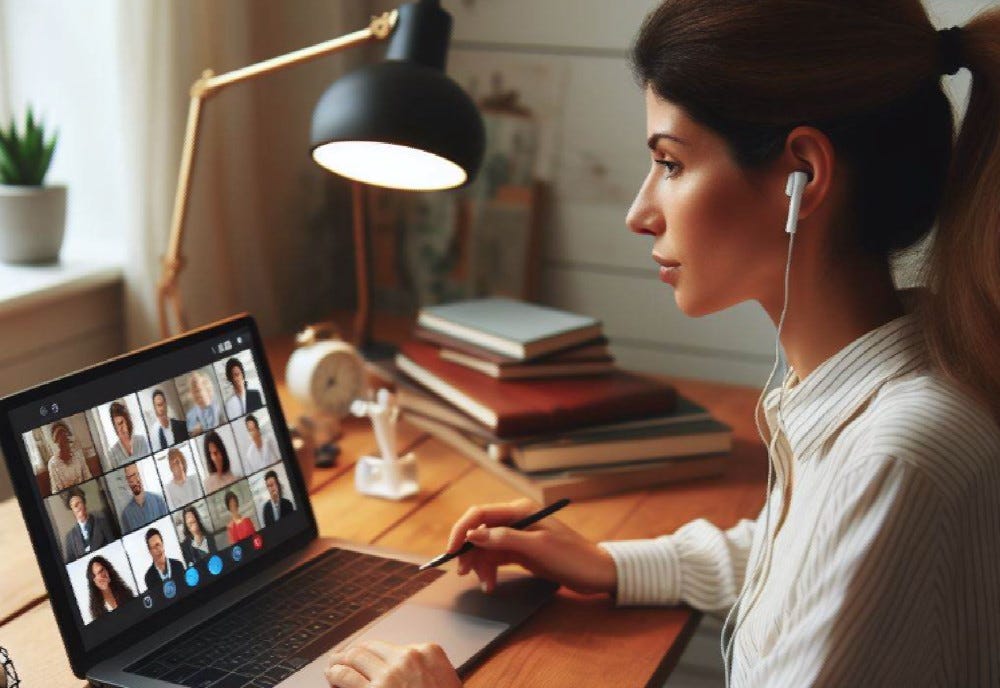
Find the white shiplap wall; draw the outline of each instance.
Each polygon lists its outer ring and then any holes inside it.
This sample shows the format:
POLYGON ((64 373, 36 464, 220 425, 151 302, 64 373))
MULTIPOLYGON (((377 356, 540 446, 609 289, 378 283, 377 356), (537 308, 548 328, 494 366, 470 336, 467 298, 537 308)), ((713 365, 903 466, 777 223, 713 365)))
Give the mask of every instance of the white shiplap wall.
POLYGON ((601 318, 621 365, 635 369, 754 385, 764 383, 773 355, 773 326, 757 304, 747 304, 701 319, 689 319, 675 307, 672 290, 658 281, 648 239, 631 235, 624 226, 625 213, 648 165, 643 95, 631 76, 627 59, 629 46, 646 12, 656 3, 649 0, 544 0, 445 0, 442 4, 454 17, 453 42, 449 57, 449 73, 478 97, 486 93, 498 73, 504 90, 515 89, 540 123, 537 175, 551 184, 553 208, 543 230, 542 297, 545 302, 601 318))

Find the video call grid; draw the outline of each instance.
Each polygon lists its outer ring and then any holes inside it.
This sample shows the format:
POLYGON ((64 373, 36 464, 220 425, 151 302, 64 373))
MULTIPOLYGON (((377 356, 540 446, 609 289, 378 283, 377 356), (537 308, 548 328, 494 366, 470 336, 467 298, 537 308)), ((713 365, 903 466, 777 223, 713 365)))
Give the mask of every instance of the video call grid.
MULTIPOLYGON (((53 530, 57 536, 66 535, 64 526, 60 528, 54 516, 53 509, 66 509, 67 494, 76 488, 86 493, 88 484, 94 484, 99 503, 95 510, 114 524, 111 540, 101 547, 86 552, 80 558, 86 558, 89 562, 109 548, 118 547, 127 564, 126 578, 132 582, 133 597, 141 592, 132 559, 124 545, 125 540, 153 524, 162 522, 171 524, 170 528, 161 529, 161 541, 172 540, 172 545, 180 541, 177 535, 178 516, 190 506, 203 505, 208 524, 203 523, 213 536, 222 532, 224 526, 218 525, 219 515, 213 516, 209 503, 223 499, 230 490, 242 492, 256 529, 262 527, 256 512, 257 503, 250 488, 250 478, 263 475, 281 461, 263 394, 259 387, 259 377, 251 352, 246 350, 180 376, 168 379, 146 390, 150 397, 150 407, 155 389, 162 389, 167 399, 167 415, 172 421, 177 408, 169 408, 171 399, 181 399, 175 384, 179 379, 189 382, 199 371, 213 389, 208 405, 225 396, 226 404, 216 404, 216 420, 230 422, 209 427, 190 427, 185 413, 185 423, 196 435, 191 439, 179 439, 180 433, 173 432, 173 441, 155 451, 145 406, 138 401, 136 391, 74 415, 82 416, 90 444, 98 456, 102 473, 72 485, 64 485, 60 491, 46 498, 53 530), (163 514, 155 516, 150 520, 127 527, 109 485, 109 477, 115 474, 124 475, 128 468, 146 462, 155 462, 157 456, 169 456, 171 450, 186 446, 193 465, 188 470, 187 480, 193 479, 200 483, 200 494, 180 503, 168 505, 163 514), (111 404, 123 400, 132 427, 130 435, 133 439, 140 434, 136 429, 145 430, 146 448, 130 456, 130 460, 117 466, 106 445, 94 440, 97 434, 106 431, 101 426, 99 413, 102 408, 110 415, 111 404), (223 437, 224 444, 228 444, 230 463, 238 465, 241 474, 211 490, 204 490, 205 478, 202 472, 208 473, 209 451, 198 450, 196 442, 200 439, 204 446, 210 444, 204 440, 213 431, 223 437), (262 447, 257 452, 262 454, 256 465, 258 469, 248 476, 242 467, 247 450, 257 446, 246 442, 241 449, 232 428, 241 418, 246 426, 255 425, 261 432, 262 447), (235 386, 234 379, 238 375, 243 381, 244 394, 242 399, 234 393, 235 386), (223 387, 216 375, 223 375, 227 384, 223 387), (229 431, 230 442, 225 442, 225 430, 229 431), (224 388, 229 394, 214 393, 224 388), (246 418, 252 415, 257 422, 253 423, 246 418)), ((154 464, 141 479, 143 491, 150 493, 157 487, 160 500, 166 502, 166 491, 161 472, 154 464)), ((60 423, 65 426, 70 419, 64 418, 41 427, 42 432, 51 431, 60 423)), ((283 480, 279 478, 283 493, 288 490, 288 479, 282 466, 278 466, 283 480)), ((65 562, 69 557, 67 538, 63 537, 61 550, 65 562)), ((23 434, 26 443, 41 440, 30 431, 23 434)), ((197 563, 184 556, 185 569, 197 563)), ((77 595, 82 614, 86 602, 77 595)), ((116 408, 118 416, 124 415, 121 408, 116 408)), ((71 528, 78 528, 75 516, 71 528)), ((266 507, 269 497, 260 500, 266 507)), ((119 443, 111 447, 118 447, 123 439, 119 434, 119 443)), ((71 563, 66 563, 68 578, 71 563)), ((175 553, 177 546, 167 546, 175 553)), ((189 391, 190 399, 197 395, 189 391)), ((79 444, 76 449, 83 456, 79 444)), ((107 432, 103 438, 110 440, 107 432)), ((189 406, 182 402, 181 407, 189 406)))

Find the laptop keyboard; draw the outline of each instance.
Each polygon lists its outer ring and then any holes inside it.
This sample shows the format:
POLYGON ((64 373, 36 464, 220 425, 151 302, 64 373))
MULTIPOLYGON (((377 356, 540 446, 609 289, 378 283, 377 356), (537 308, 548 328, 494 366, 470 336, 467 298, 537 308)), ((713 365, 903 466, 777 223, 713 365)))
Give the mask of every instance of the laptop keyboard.
POLYGON ((195 688, 270 688, 317 658, 336 644, 413 595, 444 573, 435 569, 420 572, 416 564, 340 549, 332 549, 266 586, 222 614, 189 631, 128 667, 126 671, 195 688))

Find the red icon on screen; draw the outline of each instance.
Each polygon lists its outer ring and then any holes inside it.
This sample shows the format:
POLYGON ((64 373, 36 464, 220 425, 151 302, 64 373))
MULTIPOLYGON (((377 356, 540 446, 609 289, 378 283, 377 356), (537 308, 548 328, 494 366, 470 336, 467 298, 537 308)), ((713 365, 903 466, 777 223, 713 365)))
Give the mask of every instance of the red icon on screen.
POLYGON ((252 542, 254 549, 258 550, 262 549, 263 545, 263 537, 259 534, 255 534, 252 539, 252 542))

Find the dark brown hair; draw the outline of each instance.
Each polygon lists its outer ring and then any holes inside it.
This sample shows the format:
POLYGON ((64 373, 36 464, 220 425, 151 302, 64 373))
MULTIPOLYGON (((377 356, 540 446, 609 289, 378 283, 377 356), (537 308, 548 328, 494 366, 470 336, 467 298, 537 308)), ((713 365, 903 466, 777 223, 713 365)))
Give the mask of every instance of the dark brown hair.
POLYGON ((937 220, 937 230, 923 277, 932 294, 921 306, 926 341, 937 368, 983 400, 1000 416, 1000 367, 993 362, 995 345, 1000 339, 1000 205, 994 197, 1000 181, 1000 9, 982 13, 963 28, 958 39, 962 62, 972 73, 971 97, 963 125, 955 146, 952 110, 939 82, 950 56, 919 0, 874 0, 867 2, 836 0, 666 0, 646 18, 632 50, 633 68, 639 82, 724 138, 736 162, 751 170, 777 159, 792 128, 806 124, 822 130, 830 139, 850 178, 846 224, 852 232, 836 238, 836 249, 847 254, 859 252, 885 260, 925 238, 937 220))
POLYGON ((105 557, 98 555, 90 559, 87 565, 87 576, 89 593, 89 605, 92 618, 96 619, 104 615, 107 611, 104 606, 103 595, 94 581, 93 566, 95 562, 100 563, 108 573, 110 581, 109 587, 118 606, 124 601, 136 597, 131 589, 123 580, 111 563, 105 557))
POLYGON ((222 455, 223 461, 222 473, 229 473, 231 468, 230 461, 226 447, 221 437, 217 432, 213 430, 207 433, 204 438, 204 453, 208 472, 213 474, 217 472, 209 450, 210 445, 214 444, 222 455))
POLYGON ((133 423, 128 409, 124 403, 120 401, 111 402, 109 409, 109 414, 114 425, 115 416, 123 417, 126 421, 127 428, 130 438, 133 434, 133 423))

